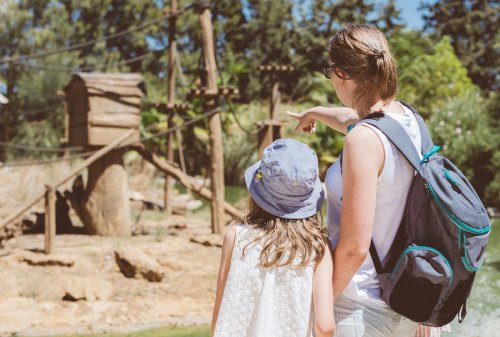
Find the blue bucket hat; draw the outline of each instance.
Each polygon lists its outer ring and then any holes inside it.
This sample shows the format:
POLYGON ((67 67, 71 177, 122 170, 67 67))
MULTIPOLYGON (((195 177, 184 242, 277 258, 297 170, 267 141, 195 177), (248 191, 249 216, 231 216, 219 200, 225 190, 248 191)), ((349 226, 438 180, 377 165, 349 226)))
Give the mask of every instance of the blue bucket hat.
POLYGON ((262 209, 275 216, 287 219, 303 219, 314 215, 321 209, 324 197, 324 193, 318 174, 318 161, 316 153, 305 144, 293 139, 278 139, 265 149, 261 160, 246 169, 245 174, 246 185, 253 199, 262 209))

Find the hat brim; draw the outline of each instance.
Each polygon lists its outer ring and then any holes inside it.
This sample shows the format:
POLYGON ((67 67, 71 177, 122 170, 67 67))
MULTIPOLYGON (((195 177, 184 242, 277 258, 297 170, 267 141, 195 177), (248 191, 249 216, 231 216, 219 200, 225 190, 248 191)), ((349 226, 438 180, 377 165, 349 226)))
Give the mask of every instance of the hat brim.
POLYGON ((313 190, 308 197, 300 202, 300 205, 295 204, 294 206, 292 202, 287 203, 283 196, 277 196, 267 190, 264 184, 256 179, 256 174, 261 166, 261 161, 259 161, 245 170, 245 181, 247 188, 253 199, 262 209, 275 216, 287 219, 302 219, 310 217, 316 214, 322 208, 324 197, 324 193, 321 181, 317 177, 313 190))

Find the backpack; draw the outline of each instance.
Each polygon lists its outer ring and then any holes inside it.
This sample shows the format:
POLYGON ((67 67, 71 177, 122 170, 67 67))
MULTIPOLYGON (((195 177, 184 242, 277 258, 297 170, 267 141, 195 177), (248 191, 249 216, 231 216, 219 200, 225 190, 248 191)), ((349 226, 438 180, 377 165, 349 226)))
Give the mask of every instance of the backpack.
POLYGON ((438 327, 450 323, 458 313, 460 323, 466 316, 466 300, 469 296, 476 272, 482 264, 491 228, 490 221, 484 206, 468 180, 450 160, 437 154, 439 146, 433 145, 429 132, 421 116, 408 104, 401 102, 413 112, 417 120, 421 135, 423 158, 421 159, 408 135, 399 123, 391 118, 379 113, 369 116, 361 121, 376 127, 385 134, 417 172, 410 188, 402 220, 384 265, 382 265, 372 239, 370 252, 381 288, 381 297, 392 310, 414 321, 430 326, 438 327))

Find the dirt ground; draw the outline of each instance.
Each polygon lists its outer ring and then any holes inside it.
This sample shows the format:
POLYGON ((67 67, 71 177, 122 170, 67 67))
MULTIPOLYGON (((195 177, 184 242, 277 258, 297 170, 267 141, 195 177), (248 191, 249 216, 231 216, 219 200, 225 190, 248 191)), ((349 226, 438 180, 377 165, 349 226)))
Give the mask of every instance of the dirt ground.
MULTIPOLYGON (((63 261, 74 261, 74 266, 34 266, 25 262, 26 258, 43 257, 44 236, 40 234, 18 236, 7 241, 0 253, 0 336, 29 335, 40 335, 116 331, 130 331, 158 326, 210 324, 220 252, 220 248, 191 242, 192 237, 204 237, 210 233, 210 225, 208 221, 189 217, 173 216, 167 220, 143 221, 143 229, 150 234, 136 236, 126 239, 95 237, 84 235, 57 235, 55 243, 55 259, 59 258, 63 261), (127 278, 121 273, 115 261, 114 252, 116 248, 132 247, 140 249, 158 262, 165 273, 164 279, 157 283, 139 279, 127 278), (87 291, 94 291, 98 294, 95 299, 74 301, 63 300, 67 287, 83 284, 87 291), (168 226, 187 224, 186 229, 175 229, 168 226), (98 295, 104 289, 111 293, 98 295)), ((210 237, 216 241, 218 237, 210 237)))

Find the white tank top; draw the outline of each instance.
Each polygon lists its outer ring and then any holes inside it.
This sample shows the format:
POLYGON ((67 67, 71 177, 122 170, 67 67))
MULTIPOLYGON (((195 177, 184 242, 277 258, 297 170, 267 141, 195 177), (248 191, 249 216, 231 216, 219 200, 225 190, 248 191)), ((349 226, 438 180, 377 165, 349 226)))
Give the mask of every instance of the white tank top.
MULTIPOLYGON (((393 241, 402 218, 410 186, 415 173, 413 168, 384 134, 375 127, 361 122, 361 124, 373 130, 380 139, 383 145, 385 156, 384 166, 377 183, 376 204, 372 238, 378 254, 384 265, 388 252, 393 241)), ((328 169, 325 181, 327 196, 327 223, 329 236, 334 249, 338 243, 339 233, 342 190, 342 177, 339 159, 328 169)), ((343 295, 354 300, 363 302, 368 301, 381 301, 379 284, 376 278, 376 272, 370 254, 368 254, 365 260, 343 293, 343 295)), ((412 141, 421 156, 421 139, 418 124, 414 115, 409 109, 403 106, 404 113, 386 113, 386 115, 394 119, 401 124, 412 141)))
POLYGON ((303 268, 299 269, 289 266, 264 268, 260 266, 260 253, 262 248, 259 243, 250 245, 245 251, 245 255, 242 254, 245 246, 259 236, 260 231, 246 225, 238 225, 236 233, 235 243, 232 254, 230 267, 214 333, 214 337, 312 337, 313 318, 312 303, 312 291, 314 267, 313 261, 303 268))

